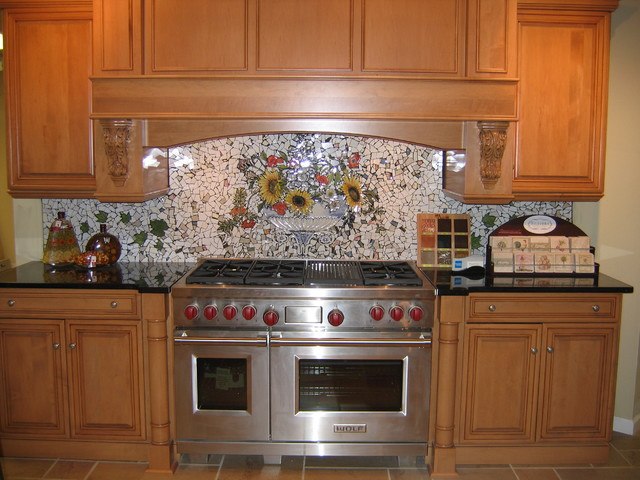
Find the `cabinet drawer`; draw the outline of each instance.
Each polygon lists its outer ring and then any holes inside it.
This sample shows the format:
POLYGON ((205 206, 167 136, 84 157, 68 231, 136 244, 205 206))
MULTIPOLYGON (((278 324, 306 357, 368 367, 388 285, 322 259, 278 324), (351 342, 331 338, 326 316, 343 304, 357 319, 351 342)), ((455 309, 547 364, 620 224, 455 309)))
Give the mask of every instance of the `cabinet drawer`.
POLYGON ((494 295, 472 294, 468 298, 467 322, 539 322, 548 320, 556 322, 589 321, 617 321, 620 305, 620 295, 604 295, 576 294, 572 295, 556 294, 532 294, 494 295))
POLYGON ((90 291, 82 290, 25 289, 8 289, 0 291, 0 317, 14 317, 18 316, 31 317, 64 318, 85 317, 115 317, 138 318, 140 314, 139 295, 136 291, 116 290, 90 291))

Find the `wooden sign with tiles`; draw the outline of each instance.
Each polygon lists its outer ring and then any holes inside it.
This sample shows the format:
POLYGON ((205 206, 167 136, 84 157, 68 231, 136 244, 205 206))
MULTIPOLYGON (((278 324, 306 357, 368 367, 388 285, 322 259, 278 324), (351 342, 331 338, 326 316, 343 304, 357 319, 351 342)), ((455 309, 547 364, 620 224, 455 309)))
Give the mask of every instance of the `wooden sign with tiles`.
POLYGON ((590 239, 583 231, 568 221, 555 217, 543 215, 533 215, 514 219, 499 227, 490 234, 487 247, 487 262, 489 275, 564 276, 597 275, 599 266, 594 260, 595 249, 590 246, 590 239))
POLYGON ((454 259, 470 256, 470 235, 469 214, 441 214, 419 213, 417 217, 418 251, 417 264, 422 267, 441 268, 451 268, 454 259))

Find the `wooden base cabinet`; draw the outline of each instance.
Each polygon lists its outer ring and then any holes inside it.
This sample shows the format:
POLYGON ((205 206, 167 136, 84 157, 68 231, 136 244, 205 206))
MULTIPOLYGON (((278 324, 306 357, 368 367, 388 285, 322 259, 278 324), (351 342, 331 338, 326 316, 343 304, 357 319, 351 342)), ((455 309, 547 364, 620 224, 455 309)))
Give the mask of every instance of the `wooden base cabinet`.
POLYGON ((468 296, 444 296, 437 299, 438 354, 435 367, 437 395, 435 410, 433 479, 450 478, 459 464, 552 464, 603 463, 608 460, 612 429, 622 294, 613 293, 604 294, 568 293, 472 293, 468 296))
POLYGON ((0 289, 0 450, 4 456, 140 461, 147 461, 149 471, 168 473, 175 467, 171 445, 169 401, 168 317, 166 295, 153 293, 139 294, 136 290, 18 289, 0 289))
POLYGON ((466 326, 461 412, 460 444, 514 444, 561 441, 582 442, 606 442, 610 439, 613 401, 613 382, 615 362, 612 361, 617 339, 617 327, 609 324, 582 324, 566 326, 550 325, 473 325, 466 326))
POLYGON ((2 399, 2 415, 0 423, 3 433, 12 435, 45 436, 65 438, 93 438, 113 440, 140 440, 145 438, 143 391, 141 383, 143 362, 141 325, 139 321, 114 320, 105 324, 90 320, 48 320, 16 321, 9 319, 0 319, 0 395, 2 399))

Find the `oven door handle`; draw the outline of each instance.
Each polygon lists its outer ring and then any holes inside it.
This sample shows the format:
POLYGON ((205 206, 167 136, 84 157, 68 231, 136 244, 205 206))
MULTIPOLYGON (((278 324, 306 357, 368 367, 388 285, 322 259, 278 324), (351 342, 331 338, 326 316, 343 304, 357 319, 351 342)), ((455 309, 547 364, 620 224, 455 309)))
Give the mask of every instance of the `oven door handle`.
POLYGON ((245 346, 267 346, 267 337, 262 337, 251 338, 247 337, 233 337, 223 338, 219 337, 215 338, 205 337, 177 337, 173 339, 175 344, 195 345, 199 344, 220 345, 245 346))
POLYGON ((410 346, 431 346, 432 342, 431 338, 420 337, 411 339, 379 339, 359 338, 347 339, 349 338, 326 339, 294 338, 271 338, 270 345, 274 347, 285 346, 356 346, 381 347, 410 346))

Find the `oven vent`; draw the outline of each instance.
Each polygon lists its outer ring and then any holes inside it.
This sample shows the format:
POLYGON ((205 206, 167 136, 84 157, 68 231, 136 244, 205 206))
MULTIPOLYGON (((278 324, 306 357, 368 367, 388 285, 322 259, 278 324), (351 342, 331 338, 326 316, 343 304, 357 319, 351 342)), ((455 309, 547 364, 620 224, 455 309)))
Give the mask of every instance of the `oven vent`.
POLYGON ((305 284, 312 286, 344 286, 363 285, 363 281, 361 271, 358 262, 352 261, 309 261, 307 266, 305 284))

